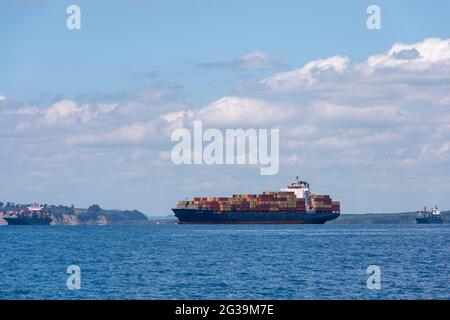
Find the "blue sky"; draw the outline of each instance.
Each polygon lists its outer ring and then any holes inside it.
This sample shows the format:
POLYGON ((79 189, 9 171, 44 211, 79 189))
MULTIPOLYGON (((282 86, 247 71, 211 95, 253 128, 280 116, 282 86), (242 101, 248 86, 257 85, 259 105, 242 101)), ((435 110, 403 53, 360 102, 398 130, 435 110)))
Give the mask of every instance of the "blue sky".
POLYGON ((6 95, 31 99, 45 92, 61 93, 71 95, 94 91, 108 92, 161 82, 168 83, 179 83, 192 89, 195 98, 202 102, 213 97, 205 95, 204 87, 212 81, 214 94, 224 94, 239 75, 224 72, 218 77, 217 73, 199 75, 195 67, 196 63, 232 60, 246 53, 259 49, 281 58, 287 65, 298 66, 315 59, 341 54, 347 55, 356 60, 362 60, 372 54, 386 50, 395 42, 416 42, 428 37, 445 37, 449 29, 448 15, 450 8, 448 1, 435 1, 432 6, 423 1, 377 1, 382 8, 383 30, 374 33, 365 28, 366 8, 372 1, 345 1, 345 3, 329 1, 318 1, 302 3, 298 1, 131 1, 77 1, 82 10, 82 31, 70 33, 65 27, 65 9, 74 1, 46 1, 25 5, 19 1, 3 1, 0 7, 1 17, 2 59, 0 63, 3 75, 0 84, 6 95), (131 76, 137 72, 150 72, 159 69, 158 77, 146 79, 131 76))
MULTIPOLYGON (((444 177, 449 174, 449 74, 448 40, 450 31, 450 3, 446 1, 318 1, 301 3, 297 1, 152 1, 141 0, 89 1, 11 0, 0 2, 0 109, 2 120, 1 139, 7 154, 0 163, 8 182, 0 187, 1 200, 51 202, 86 206, 94 202, 109 208, 137 208, 151 215, 167 215, 176 200, 185 196, 276 190, 298 175, 311 180, 319 193, 330 193, 341 200, 347 212, 415 210, 426 204, 450 208, 448 193, 450 185, 444 177), (293 110, 288 120, 270 121, 261 117, 260 127, 281 127, 284 164, 276 177, 261 177, 254 168, 175 167, 165 157, 171 145, 168 133, 173 123, 161 123, 162 116, 188 110, 200 115, 202 108, 229 110, 237 105, 248 105, 260 112, 293 110), (371 3, 381 7, 382 30, 371 31, 366 28, 366 9, 371 3), (82 30, 70 31, 66 28, 66 8, 71 4, 80 5, 82 30), (406 44, 406 52, 418 53, 418 59, 393 59, 402 49, 394 49, 396 44, 406 44), (300 70, 313 62, 305 79, 291 71, 300 70), (322 68, 315 61, 325 61, 322 68), (286 82, 275 79, 280 74, 286 82)), ((243 119, 234 125, 246 127, 243 119)))

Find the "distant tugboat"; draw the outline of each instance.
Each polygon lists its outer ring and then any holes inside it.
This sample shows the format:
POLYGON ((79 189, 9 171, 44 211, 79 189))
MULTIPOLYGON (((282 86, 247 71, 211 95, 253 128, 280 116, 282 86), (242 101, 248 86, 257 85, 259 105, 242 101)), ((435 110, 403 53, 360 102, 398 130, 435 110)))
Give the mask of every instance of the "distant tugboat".
POLYGON ((431 212, 426 210, 426 206, 422 212, 421 210, 416 218, 416 222, 419 224, 443 224, 444 221, 441 212, 441 210, 436 206, 437 207, 433 208, 431 212))
POLYGON ((25 210, 9 211, 3 212, 3 219, 7 221, 8 225, 49 225, 52 220, 51 215, 49 211, 45 210, 40 206, 36 204, 33 204, 25 210))

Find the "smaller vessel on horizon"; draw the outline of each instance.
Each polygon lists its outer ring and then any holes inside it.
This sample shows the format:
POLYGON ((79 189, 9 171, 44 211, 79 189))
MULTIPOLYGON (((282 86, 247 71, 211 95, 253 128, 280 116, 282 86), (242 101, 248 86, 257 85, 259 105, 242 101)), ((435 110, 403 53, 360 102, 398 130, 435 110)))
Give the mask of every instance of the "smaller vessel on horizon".
POLYGON ((32 204, 25 210, 14 210, 6 211, 2 213, 2 218, 10 225, 48 225, 51 223, 52 219, 50 212, 37 204, 32 204))
POLYGON ((444 222, 441 212, 443 211, 437 208, 437 206, 430 211, 427 211, 426 205, 424 209, 424 210, 418 212, 418 217, 417 215, 416 220, 417 224, 443 224, 444 222))

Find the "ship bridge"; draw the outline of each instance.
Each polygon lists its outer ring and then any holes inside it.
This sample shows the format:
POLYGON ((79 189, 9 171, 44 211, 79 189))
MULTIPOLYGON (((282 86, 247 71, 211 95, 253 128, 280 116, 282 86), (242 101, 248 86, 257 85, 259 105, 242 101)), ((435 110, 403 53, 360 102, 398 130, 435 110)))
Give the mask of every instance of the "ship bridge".
POLYGON ((279 191, 286 192, 294 192, 297 198, 308 198, 311 194, 309 186, 309 183, 308 183, 304 181, 300 181, 298 177, 297 177, 295 182, 285 188, 283 188, 279 191))

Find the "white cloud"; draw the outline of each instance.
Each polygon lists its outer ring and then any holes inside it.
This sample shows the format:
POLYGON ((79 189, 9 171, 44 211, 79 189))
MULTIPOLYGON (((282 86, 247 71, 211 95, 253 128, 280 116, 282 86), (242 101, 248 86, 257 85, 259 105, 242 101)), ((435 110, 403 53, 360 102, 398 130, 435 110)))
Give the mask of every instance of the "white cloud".
POLYGON ((28 106, 24 106, 17 109, 6 108, 0 112, 2 113, 0 114, 7 116, 16 116, 14 115, 30 117, 39 115, 42 112, 36 107, 26 105, 28 106))
POLYGON ((150 122, 146 123, 135 123, 123 126, 115 130, 101 134, 93 134, 81 135, 68 138, 65 142, 69 145, 85 145, 108 144, 133 143, 141 143, 154 140, 158 138, 157 128, 154 122, 150 122))
POLYGON ((420 153, 420 158, 424 160, 436 160, 440 161, 445 160, 450 160, 450 140, 446 140, 448 141, 434 142, 427 143, 421 146, 420 153))
POLYGON ((54 127, 78 124, 87 124, 100 117, 105 116, 114 112, 118 109, 118 104, 112 104, 100 103, 95 108, 88 104, 80 105, 73 101, 69 100, 61 100, 46 108, 38 107, 24 104, 22 107, 9 107, 1 111, 1 114, 7 116, 15 116, 23 122, 18 126, 22 128, 39 127, 54 127))
POLYGON ((107 137, 112 141, 135 142, 140 142, 155 133, 155 128, 152 123, 138 123, 124 126, 113 132, 107 137))
POLYGON ((443 143, 439 149, 438 151, 437 149, 437 154, 442 155, 448 155, 450 152, 450 142, 447 142, 443 143))
POLYGON ((325 72, 333 72, 338 74, 342 74, 347 69, 349 61, 348 57, 339 56, 335 56, 325 59, 312 61, 308 63, 301 68, 287 72, 283 72, 262 80, 260 84, 272 90, 279 91, 300 89, 309 87, 313 85, 318 81, 318 77, 325 72))
POLYGON ((365 63, 359 66, 359 68, 367 72, 371 73, 376 70, 387 69, 400 69, 416 71, 425 70, 437 65, 450 66, 450 39, 442 40, 438 38, 430 38, 412 45, 398 43, 393 45, 387 53, 376 55, 369 57, 365 63))
POLYGON ((256 126, 261 125, 276 124, 288 119, 295 114, 295 109, 290 105, 278 103, 272 103, 257 99, 232 96, 227 96, 213 102, 207 106, 195 109, 169 113, 161 115, 160 118, 171 124, 176 124, 181 127, 185 122, 196 120, 205 121, 207 125, 222 126, 256 126))
POLYGON ((271 124, 275 124, 287 119, 294 114, 294 109, 289 106, 281 104, 274 104, 261 100, 249 98, 244 98, 233 96, 228 96, 220 99, 201 109, 196 113, 196 117, 207 122, 208 124, 220 126, 223 125, 247 125, 254 126, 271 124))
POLYGON ((191 110, 187 110, 189 111, 178 111, 164 114, 160 116, 160 119, 164 120, 169 123, 172 123, 180 121, 184 119, 189 119, 193 118, 194 114, 191 110))
POLYGON ((270 68, 277 67, 281 65, 280 59, 275 58, 266 53, 259 50, 243 55, 237 63, 240 68, 247 69, 255 69, 270 68))
POLYGON ((77 123, 79 122, 84 123, 90 122, 94 116, 89 105, 85 105, 79 106, 74 102, 69 100, 63 100, 57 102, 51 106, 45 111, 41 121, 45 125, 65 125, 77 123))
POLYGON ((0 104, 6 100, 6 97, 2 95, 0 95, 0 104))
POLYGON ((30 106, 26 106, 28 107, 20 108, 21 109, 17 110, 17 114, 27 116, 34 116, 39 114, 40 112, 38 108, 36 107, 30 106))
POLYGON ((429 38, 413 44, 395 44, 385 53, 371 56, 361 63, 351 63, 349 59, 338 55, 327 59, 311 61, 301 68, 276 74, 252 84, 238 86, 241 90, 250 89, 269 92, 273 95, 280 94, 300 94, 309 99, 325 99, 342 104, 371 104, 418 105, 428 107, 450 107, 450 46, 450 39, 429 38))

